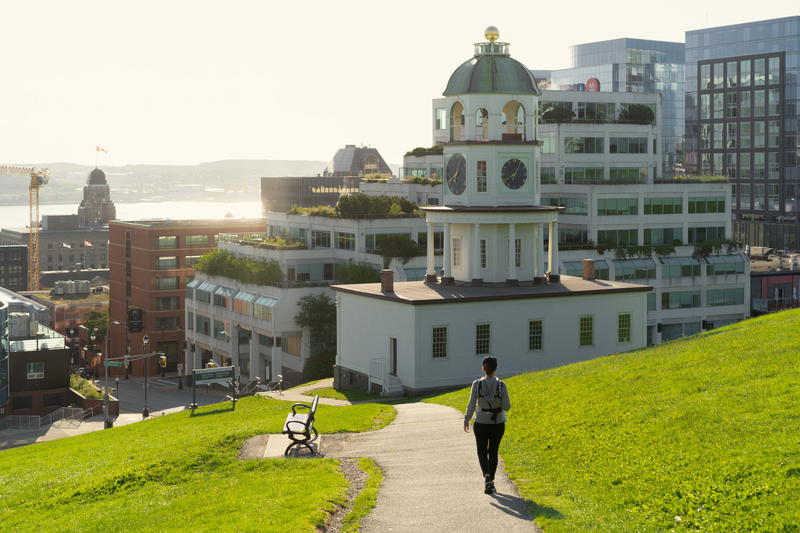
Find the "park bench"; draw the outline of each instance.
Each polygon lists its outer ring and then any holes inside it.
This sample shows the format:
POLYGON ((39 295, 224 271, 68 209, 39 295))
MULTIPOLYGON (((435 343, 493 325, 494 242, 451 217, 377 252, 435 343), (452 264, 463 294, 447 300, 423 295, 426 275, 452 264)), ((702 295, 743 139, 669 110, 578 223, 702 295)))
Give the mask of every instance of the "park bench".
POLYGON ((315 396, 311 405, 300 403, 296 403, 291 407, 292 412, 288 414, 284 425, 282 433, 287 435, 292 442, 285 450, 284 456, 288 456, 290 449, 295 446, 302 445, 306 447, 312 454, 316 454, 310 443, 318 438, 318 433, 314 426, 316 409, 319 401, 319 396, 315 396), (298 413, 297 410, 301 408, 308 409, 308 413, 298 413))

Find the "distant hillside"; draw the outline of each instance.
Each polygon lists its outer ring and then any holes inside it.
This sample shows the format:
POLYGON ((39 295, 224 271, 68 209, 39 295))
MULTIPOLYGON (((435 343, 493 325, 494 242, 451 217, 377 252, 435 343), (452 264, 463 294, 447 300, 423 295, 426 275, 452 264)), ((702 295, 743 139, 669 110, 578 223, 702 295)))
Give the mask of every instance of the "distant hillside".
MULTIPOLYGON (((249 197, 261 190, 258 178, 266 176, 310 176, 322 173, 328 162, 323 161, 281 160, 225 160, 201 163, 197 165, 147 165, 102 166, 112 190, 112 200, 131 202, 143 197, 168 197, 178 191, 187 199, 208 199, 208 189, 220 190, 249 197)), ((42 203, 60 203, 80 201, 88 173, 95 167, 61 162, 31 164, 37 167, 50 169, 51 177, 50 184, 42 189, 41 198, 42 203)), ((27 181, 16 177, 0 176, 0 204, 18 204, 27 202, 27 181)))
MULTIPOLYGON (((534 502, 535 519, 547 532, 603 531, 607 532, 692 531, 800 531, 800 309, 747 320, 681 341, 506 379, 512 406, 500 455, 524 498, 534 502)), ((468 398, 464 390, 432 399, 463 410, 468 398)))

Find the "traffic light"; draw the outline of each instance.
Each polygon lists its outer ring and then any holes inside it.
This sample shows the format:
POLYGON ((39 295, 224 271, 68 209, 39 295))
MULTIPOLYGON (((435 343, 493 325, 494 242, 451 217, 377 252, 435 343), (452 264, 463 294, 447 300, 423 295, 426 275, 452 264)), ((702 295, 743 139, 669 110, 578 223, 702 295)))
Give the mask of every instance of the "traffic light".
POLYGON ((166 368, 167 364, 167 357, 164 355, 160 355, 159 358, 159 366, 163 368, 166 368))

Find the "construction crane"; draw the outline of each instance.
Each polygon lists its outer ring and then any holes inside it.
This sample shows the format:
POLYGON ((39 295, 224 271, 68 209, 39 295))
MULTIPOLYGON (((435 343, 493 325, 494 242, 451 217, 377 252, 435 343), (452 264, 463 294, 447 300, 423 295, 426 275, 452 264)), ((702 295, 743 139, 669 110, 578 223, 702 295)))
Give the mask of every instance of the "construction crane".
POLYGON ((0 175, 25 176, 30 176, 29 189, 29 228, 28 251, 28 290, 39 290, 40 286, 40 241, 39 236, 40 226, 39 197, 39 188, 49 182, 49 170, 30 167, 23 167, 4 165, 0 165, 0 175))

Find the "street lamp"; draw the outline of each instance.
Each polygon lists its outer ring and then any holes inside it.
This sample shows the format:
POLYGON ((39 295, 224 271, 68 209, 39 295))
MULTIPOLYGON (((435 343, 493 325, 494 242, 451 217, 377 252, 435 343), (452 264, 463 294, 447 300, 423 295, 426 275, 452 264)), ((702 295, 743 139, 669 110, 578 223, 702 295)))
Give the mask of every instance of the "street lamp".
MULTIPOLYGON (((92 350, 94 350, 94 340, 95 342, 97 330, 93 328, 93 329, 89 330, 89 338, 91 342, 90 345, 92 350)), ((96 367, 96 362, 92 365, 93 373, 94 378, 97 379, 98 375, 96 367)), ((93 358, 93 362, 94 360, 96 358, 93 358)))
POLYGON ((109 342, 111 331, 111 326, 121 324, 117 321, 112 321, 107 328, 105 336, 105 353, 106 361, 104 362, 105 382, 104 405, 103 409, 104 415, 104 428, 107 429, 113 427, 113 422, 109 415, 109 404, 108 375, 108 360, 110 359, 109 352, 109 342))
POLYGON ((150 339, 146 333, 142 338, 144 355, 144 373, 145 377, 144 388, 144 408, 142 413, 143 419, 149 417, 149 412, 147 408, 147 388, 148 368, 147 345, 150 339))

